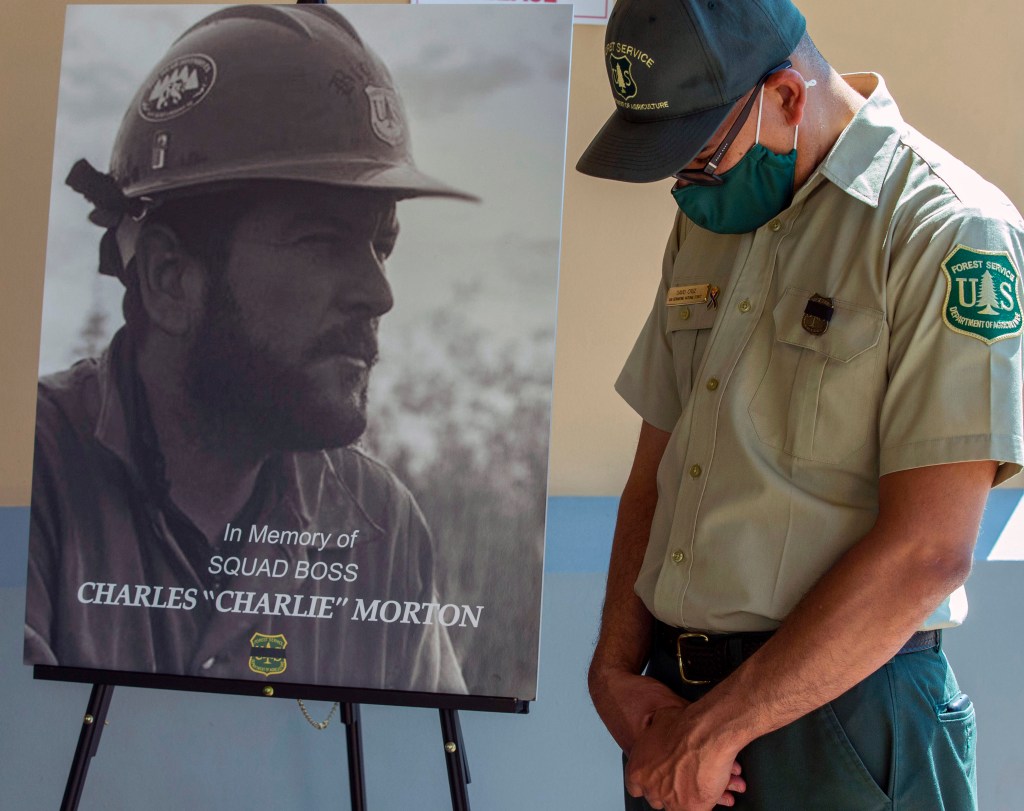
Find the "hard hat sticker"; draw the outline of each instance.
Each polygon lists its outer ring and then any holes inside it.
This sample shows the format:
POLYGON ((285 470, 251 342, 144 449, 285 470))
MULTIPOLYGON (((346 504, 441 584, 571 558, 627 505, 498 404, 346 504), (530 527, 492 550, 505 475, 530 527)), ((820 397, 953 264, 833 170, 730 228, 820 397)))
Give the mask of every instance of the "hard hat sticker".
POLYGON ((139 105, 140 116, 149 121, 162 121, 178 116, 202 101, 212 88, 216 78, 216 63, 209 57, 198 53, 177 58, 161 69, 150 88, 142 94, 139 105))
POLYGON ((377 137, 392 146, 398 146, 405 139, 405 129, 397 95, 391 88, 385 88, 368 85, 365 89, 370 105, 370 119, 373 131, 377 137))

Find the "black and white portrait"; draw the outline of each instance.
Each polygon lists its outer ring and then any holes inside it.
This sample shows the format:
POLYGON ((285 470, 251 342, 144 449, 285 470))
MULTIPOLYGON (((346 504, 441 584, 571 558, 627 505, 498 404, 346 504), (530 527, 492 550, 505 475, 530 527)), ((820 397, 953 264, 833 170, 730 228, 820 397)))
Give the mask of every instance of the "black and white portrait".
POLYGON ((67 15, 57 123, 41 343, 25 642, 27 664, 530 699, 535 696, 571 16, 569 7, 255 6, 70 6, 67 15))

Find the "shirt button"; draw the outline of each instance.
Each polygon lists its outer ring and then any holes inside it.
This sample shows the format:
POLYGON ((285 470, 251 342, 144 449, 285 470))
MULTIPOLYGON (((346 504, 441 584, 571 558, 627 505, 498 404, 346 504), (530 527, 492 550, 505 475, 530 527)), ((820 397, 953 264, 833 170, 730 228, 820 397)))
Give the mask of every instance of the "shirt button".
POLYGON ((690 316, 690 311, 689 307, 684 307, 679 310, 679 316, 680 320, 687 320, 690 316))
POLYGON ((689 473, 691 477, 696 479, 701 476, 702 472, 702 468, 698 464, 694 464, 690 469, 689 473))
POLYGON ((201 668, 204 670, 208 670, 212 668, 216 661, 215 657, 210 657, 201 664, 201 668))
POLYGON ((706 383, 706 388, 710 391, 714 391, 718 389, 719 383, 719 379, 711 377, 706 383))
POLYGON ((770 222, 769 227, 773 232, 777 232, 781 229, 782 225, 781 221, 779 219, 775 219, 770 222))
POLYGON ((681 549, 676 549, 671 556, 672 561, 677 564, 682 563, 685 559, 685 554, 681 549))
POLYGON ((749 299, 744 299, 738 303, 738 308, 741 313, 745 313, 749 312, 751 308, 751 304, 749 299))

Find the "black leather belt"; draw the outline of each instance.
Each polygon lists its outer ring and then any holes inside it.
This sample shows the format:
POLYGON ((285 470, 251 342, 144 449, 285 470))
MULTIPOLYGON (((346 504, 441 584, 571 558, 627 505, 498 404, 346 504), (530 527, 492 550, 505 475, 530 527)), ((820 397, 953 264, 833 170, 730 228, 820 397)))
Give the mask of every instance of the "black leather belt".
MULTIPOLYGON (((674 627, 658 622, 655 629, 655 640, 659 649, 673 657, 678 662, 680 675, 684 683, 694 685, 714 684, 723 680, 766 643, 774 632, 755 632, 724 634, 707 634, 674 627)), ((906 654, 934 648, 941 643, 941 630, 918 631, 902 646, 897 655, 906 654)))

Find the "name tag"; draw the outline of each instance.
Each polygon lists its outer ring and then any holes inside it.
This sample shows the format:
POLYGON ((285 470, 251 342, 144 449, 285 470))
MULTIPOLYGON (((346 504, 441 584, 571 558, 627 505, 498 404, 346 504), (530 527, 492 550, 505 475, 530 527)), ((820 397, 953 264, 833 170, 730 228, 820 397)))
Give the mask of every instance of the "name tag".
POLYGON ((706 302, 709 309, 717 308, 719 287, 705 283, 701 284, 673 287, 669 289, 666 301, 666 306, 683 306, 706 302))
POLYGON ((675 306, 688 305, 707 301, 710 288, 709 283, 673 287, 669 289, 666 302, 667 306, 675 306))

